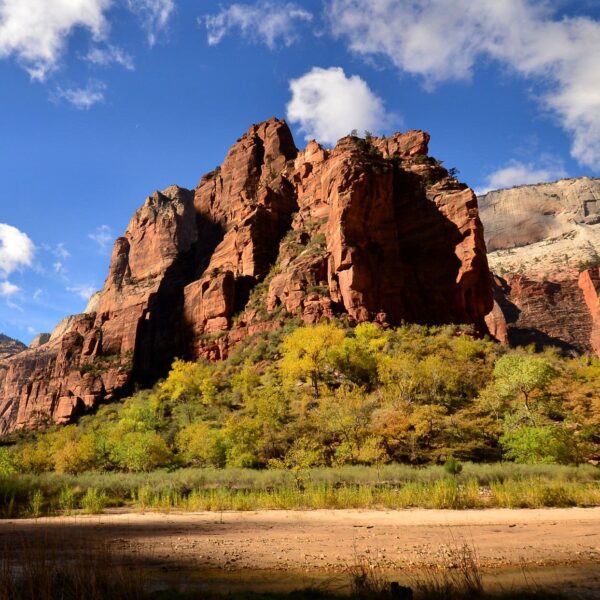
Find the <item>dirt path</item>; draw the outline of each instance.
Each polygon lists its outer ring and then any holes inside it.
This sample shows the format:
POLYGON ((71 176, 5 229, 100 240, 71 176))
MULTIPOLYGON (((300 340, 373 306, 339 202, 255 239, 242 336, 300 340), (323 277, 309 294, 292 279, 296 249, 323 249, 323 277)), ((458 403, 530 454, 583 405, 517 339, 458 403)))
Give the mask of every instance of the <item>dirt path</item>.
POLYGON ((232 513, 107 514, 103 515, 0 522, 0 545, 5 547, 15 540, 31 536, 59 536, 67 546, 70 538, 105 539, 115 550, 162 571, 239 573, 276 572, 327 574, 342 573, 359 559, 372 565, 393 571, 415 570, 448 561, 452 547, 466 542, 475 548, 483 568, 489 571, 517 572, 524 565, 539 572, 568 572, 572 576, 586 579, 591 586, 600 590, 600 509, 573 509, 449 511, 424 510, 380 511, 271 511, 232 513))

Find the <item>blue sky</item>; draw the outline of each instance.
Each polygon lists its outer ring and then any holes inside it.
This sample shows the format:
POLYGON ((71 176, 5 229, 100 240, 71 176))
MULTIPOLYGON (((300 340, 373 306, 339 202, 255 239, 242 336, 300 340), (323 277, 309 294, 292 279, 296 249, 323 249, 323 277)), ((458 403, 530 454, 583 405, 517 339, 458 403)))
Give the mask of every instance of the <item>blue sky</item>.
POLYGON ((354 128, 388 134, 396 130, 425 129, 432 134, 431 153, 460 171, 460 177, 477 190, 600 173, 600 2, 519 0, 340 0, 216 2, 181 0, 0 0, 0 331, 28 342, 36 332, 49 331, 63 316, 83 310, 90 292, 103 286, 113 239, 124 231, 131 216, 150 193, 174 183, 192 188, 203 174, 222 162, 228 148, 251 124, 273 116, 289 118, 299 147, 311 136, 330 144, 354 128))

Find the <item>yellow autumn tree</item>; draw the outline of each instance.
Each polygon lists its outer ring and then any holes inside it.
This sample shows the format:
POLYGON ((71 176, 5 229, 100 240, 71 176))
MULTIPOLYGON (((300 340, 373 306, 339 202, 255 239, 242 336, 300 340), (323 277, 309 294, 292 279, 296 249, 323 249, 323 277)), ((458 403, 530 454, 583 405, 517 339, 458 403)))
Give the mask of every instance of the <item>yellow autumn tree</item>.
POLYGON ((280 367, 284 384, 291 386, 298 382, 310 382, 314 396, 319 398, 320 392, 320 386, 327 382, 333 375, 336 352, 344 341, 345 335, 344 330, 332 323, 324 323, 311 327, 300 327, 284 338, 282 345, 282 356, 280 367))

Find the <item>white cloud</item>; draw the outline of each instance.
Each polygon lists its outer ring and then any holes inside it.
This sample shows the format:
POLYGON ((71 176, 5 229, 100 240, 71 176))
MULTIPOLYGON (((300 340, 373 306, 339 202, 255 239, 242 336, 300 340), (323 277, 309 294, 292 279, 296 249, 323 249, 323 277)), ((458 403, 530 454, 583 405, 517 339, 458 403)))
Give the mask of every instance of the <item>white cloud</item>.
POLYGON ((151 46, 155 44, 159 33, 164 30, 175 8, 174 0, 127 0, 127 4, 129 9, 140 17, 148 35, 148 41, 151 46))
POLYGON ((77 284, 66 288, 66 290, 75 294, 86 301, 90 299, 92 295, 96 292, 96 288, 92 286, 84 284, 77 284))
POLYGON ((0 223, 0 277, 7 278, 11 273, 20 268, 24 267, 28 267, 32 265, 35 252, 35 246, 29 237, 18 229, 12 226, 0 223))
POLYGON ((572 137, 572 154, 579 162, 600 171, 600 22, 586 17, 556 19, 549 9, 551 3, 529 0, 421 0, 330 0, 329 17, 334 34, 346 38, 352 51, 365 55, 384 55, 403 71, 422 76, 430 87, 441 81, 469 79, 476 63, 481 58, 492 58, 525 78, 531 78, 540 84, 540 98, 544 108, 552 111, 572 137))
POLYGON ((227 8, 223 8, 217 15, 205 15, 204 19, 208 33, 208 45, 217 45, 232 29, 239 29, 243 37, 251 40, 264 42, 269 48, 274 49, 280 41, 285 47, 290 45, 297 39, 296 28, 299 22, 311 22, 314 15, 292 2, 282 3, 267 0, 261 0, 255 4, 234 4, 227 8))
POLYGON ((42 244, 42 248, 46 251, 50 252, 58 259, 62 261, 68 260, 71 256, 71 254, 66 247, 64 242, 60 242, 60 243, 53 247, 47 244, 42 244))
POLYGON ((85 56, 85 60, 95 65, 106 67, 115 64, 121 65, 123 67, 128 70, 133 70, 135 69, 133 58, 122 49, 116 46, 110 45, 103 48, 99 47, 92 48, 85 56))
POLYGON ((68 36, 78 27, 88 29, 95 39, 101 39, 106 35, 107 25, 104 13, 113 0, 0 0, 0 58, 15 57, 26 69, 33 79, 44 80, 50 71, 56 68, 65 48, 68 36))
POLYGON ((4 297, 9 298, 21 291, 19 287, 13 284, 8 281, 0 282, 0 296, 4 297))
POLYGON ((110 247, 114 239, 113 231, 109 226, 105 225, 101 225, 92 233, 88 234, 88 238, 92 240, 97 243, 99 247, 102 252, 106 252, 110 247))
POLYGON ((57 89, 55 95, 57 98, 65 100, 79 110, 88 110, 96 104, 104 102, 105 98, 104 92, 106 88, 106 84, 93 80, 88 82, 85 87, 64 89, 60 88, 57 89))
POLYGON ((486 179, 486 186, 476 190, 477 195, 483 195, 493 190, 503 189, 521 185, 536 184, 555 180, 566 176, 565 172, 559 164, 536 165, 532 163, 525 163, 513 160, 503 167, 492 173, 486 179))
POLYGON ((343 69, 338 67, 326 69, 315 67, 300 78, 290 81, 290 89, 293 97, 287 106, 287 119, 293 123, 298 123, 307 140, 314 138, 325 144, 334 144, 353 130, 378 132, 393 122, 395 117, 386 112, 383 101, 371 91, 366 82, 357 76, 347 77, 343 69))

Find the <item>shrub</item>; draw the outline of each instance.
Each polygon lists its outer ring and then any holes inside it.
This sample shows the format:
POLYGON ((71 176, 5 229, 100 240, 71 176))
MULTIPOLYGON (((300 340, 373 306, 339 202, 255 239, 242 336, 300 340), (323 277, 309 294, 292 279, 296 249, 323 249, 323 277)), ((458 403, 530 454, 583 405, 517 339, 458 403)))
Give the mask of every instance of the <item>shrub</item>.
POLYGON ((84 435, 80 439, 70 440, 65 442, 55 449, 53 454, 55 471, 59 473, 69 473, 76 474, 92 468, 96 465, 96 448, 93 436, 89 435, 84 435))
POLYGON ((207 423, 199 421, 191 424, 184 428, 177 434, 176 441, 176 446, 185 463, 197 466, 205 466, 222 467, 225 463, 225 449, 220 432, 210 427, 207 423))
POLYGON ((43 505, 44 501, 44 497, 43 493, 40 489, 36 489, 30 494, 29 511, 31 517, 36 518, 40 517, 42 514, 43 505))
POLYGON ((444 470, 449 474, 455 476, 462 472, 464 466, 460 462, 453 457, 450 457, 445 461, 444 466, 444 470))
POLYGON ((17 472, 16 462, 13 454, 8 447, 0 447, 0 477, 5 477, 13 474, 17 472))
POLYGON ((81 500, 81 507, 86 514, 101 514, 106 507, 108 503, 107 495, 104 491, 100 491, 95 488, 89 488, 81 500))
POLYGON ((60 491, 58 499, 58 503, 59 509, 63 511, 66 514, 70 514, 77 506, 76 492, 73 488, 67 487, 63 487, 60 491))
POLYGON ((519 463, 549 463, 568 464, 572 462, 576 456, 575 441, 571 435, 557 426, 551 425, 536 426, 524 425, 506 433, 500 438, 506 457, 519 463))
POLYGON ((142 432, 131 432, 124 435, 115 445, 111 451, 111 458, 117 465, 126 470, 134 472, 149 471, 170 463, 172 459, 171 453, 164 439, 157 433, 150 431, 142 432))

